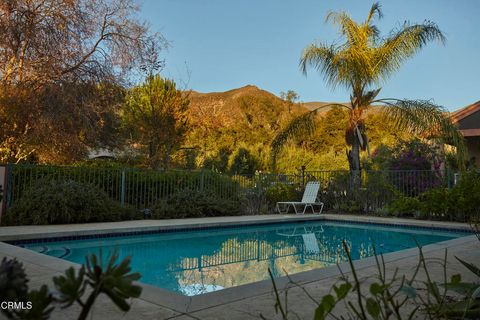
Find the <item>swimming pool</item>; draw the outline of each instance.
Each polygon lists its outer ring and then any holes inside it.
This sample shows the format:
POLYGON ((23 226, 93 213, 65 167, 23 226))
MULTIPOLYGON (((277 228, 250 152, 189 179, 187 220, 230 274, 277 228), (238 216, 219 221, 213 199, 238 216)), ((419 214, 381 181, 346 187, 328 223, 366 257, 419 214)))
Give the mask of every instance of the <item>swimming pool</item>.
POLYGON ((246 226, 228 227, 122 236, 54 241, 35 241, 31 243, 17 243, 25 248, 78 263, 83 263, 87 254, 102 252, 105 259, 108 254, 116 250, 120 257, 132 256, 132 269, 142 274, 141 282, 188 296, 191 296, 268 279, 268 267, 276 277, 325 267, 347 260, 342 248, 342 240, 346 240, 350 248, 353 259, 359 259, 372 256, 375 248, 378 253, 386 253, 414 247, 417 241, 421 246, 467 235, 465 232, 434 229, 399 227, 326 221, 314 222, 279 223, 257 226, 246 226))

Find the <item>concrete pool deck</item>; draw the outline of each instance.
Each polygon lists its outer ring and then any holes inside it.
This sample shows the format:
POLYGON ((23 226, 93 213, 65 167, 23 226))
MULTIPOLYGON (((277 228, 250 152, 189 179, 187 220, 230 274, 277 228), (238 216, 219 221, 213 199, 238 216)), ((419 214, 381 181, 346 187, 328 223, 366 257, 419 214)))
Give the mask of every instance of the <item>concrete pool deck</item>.
MULTIPOLYGON (((140 299, 133 300, 131 312, 124 314, 103 297, 94 305, 93 319, 230 319, 259 319, 261 314, 268 318, 275 318, 274 306, 275 302, 272 292, 272 286, 270 280, 266 280, 197 296, 186 297, 155 287, 142 284, 143 290, 140 299)), ((323 214, 319 216, 274 215, 162 220, 146 220, 89 224, 67 225, 0 227, 0 241, 6 241, 57 237, 129 232, 204 227, 317 220, 339 220, 397 225, 466 230, 470 228, 468 224, 459 224, 455 223, 342 215, 323 214)), ((70 266, 79 267, 71 262, 0 242, 0 259, 5 256, 14 257, 23 262, 30 279, 30 287, 38 287, 42 284, 48 284, 52 288, 52 277, 61 273, 70 266)), ((465 270, 465 279, 469 279, 469 274, 453 256, 457 256, 475 264, 480 264, 480 242, 472 235, 425 246, 424 253, 427 258, 443 258, 447 248, 449 269, 457 273, 461 270, 465 270)), ((328 292, 340 275, 337 265, 325 268, 303 272, 291 276, 291 280, 302 285, 314 298, 319 299, 328 292)), ((418 249, 414 248, 391 253, 384 255, 388 271, 398 267, 400 273, 411 273, 418 260, 418 249)), ((289 308, 302 319, 312 319, 316 304, 309 299, 301 288, 294 287, 289 289, 289 308)), ((367 277, 377 273, 374 257, 354 261, 360 277, 367 277)), ((63 310, 56 310, 51 319, 71 319, 79 311, 76 307, 63 310)), ((284 289, 289 284, 289 279, 283 277, 276 280, 277 286, 284 289)), ((432 273, 440 282, 444 271, 433 266, 432 273)), ((348 273, 349 267, 341 263, 340 268, 348 273)))

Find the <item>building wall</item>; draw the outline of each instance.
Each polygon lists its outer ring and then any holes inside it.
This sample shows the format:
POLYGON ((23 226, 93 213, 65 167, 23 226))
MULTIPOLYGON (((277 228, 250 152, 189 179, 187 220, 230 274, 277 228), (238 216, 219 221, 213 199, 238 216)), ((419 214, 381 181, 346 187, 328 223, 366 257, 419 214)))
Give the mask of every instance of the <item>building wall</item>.
POLYGON ((466 142, 468 150, 469 156, 469 161, 474 156, 475 160, 476 165, 480 167, 480 137, 466 137, 466 142))
POLYGON ((459 129, 463 130, 468 129, 480 129, 480 110, 458 121, 459 129))

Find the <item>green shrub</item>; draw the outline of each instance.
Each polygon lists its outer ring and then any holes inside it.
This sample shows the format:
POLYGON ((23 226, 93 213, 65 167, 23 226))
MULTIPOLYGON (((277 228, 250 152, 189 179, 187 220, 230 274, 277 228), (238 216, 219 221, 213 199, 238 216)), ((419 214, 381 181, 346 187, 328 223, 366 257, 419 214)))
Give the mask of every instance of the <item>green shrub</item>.
POLYGON ((346 200, 346 201, 342 203, 339 205, 339 209, 341 212, 350 213, 360 213, 362 210, 361 204, 358 201, 354 200, 346 200))
POLYGON ((413 197, 400 197, 392 202, 386 207, 389 213, 398 217, 413 216, 417 215, 419 211, 421 206, 420 202, 417 198, 413 197))
POLYGON ((229 172, 237 174, 254 174, 259 167, 259 161, 248 149, 241 147, 234 152, 230 157, 229 164, 229 172))
POLYGON ((460 178, 459 182, 451 189, 448 201, 450 212, 450 217, 452 220, 463 221, 471 221, 477 219, 480 214, 480 173, 472 170, 463 174, 460 178))
POLYGON ((111 168, 92 167, 52 166, 30 165, 14 165, 12 173, 14 182, 12 192, 15 196, 13 202, 22 197, 25 187, 32 185, 39 181, 51 180, 64 181, 75 181, 96 186, 105 192, 112 199, 119 200, 122 181, 122 172, 124 172, 125 203, 140 208, 151 208, 158 202, 177 192, 186 188, 195 189, 203 189, 216 194, 223 198, 228 198, 232 195, 238 195, 239 183, 229 176, 210 171, 182 171, 178 170, 166 171, 147 170, 131 168, 109 167, 111 168))
POLYGON ((155 219, 182 218, 193 217, 208 217, 219 216, 238 215, 240 212, 240 203, 238 198, 224 199, 221 198, 214 193, 209 191, 194 190, 186 188, 172 194, 165 200, 160 201, 153 209, 153 213, 152 217, 155 219))
POLYGON ((480 214, 480 175, 474 171, 463 173, 458 183, 452 189, 442 188, 434 188, 421 195, 421 212, 424 217, 428 218, 453 221, 459 221, 463 222, 476 221, 480 214))
POLYGON ((388 182, 385 172, 377 171, 366 171, 362 178, 362 187, 359 191, 359 195, 357 199, 363 211, 367 213, 378 212, 385 210, 386 205, 395 197, 395 189, 393 185, 388 182))
POLYGON ((428 219, 451 220, 450 218, 452 211, 450 207, 450 191, 446 188, 434 188, 422 194, 420 198, 420 214, 422 218, 428 219))
POLYGON ((89 184, 72 181, 42 180, 35 183, 23 193, 23 195, 9 208, 5 217, 5 223, 12 225, 30 225, 82 223, 125 220, 135 218, 136 214, 135 210, 123 207, 118 203, 108 198, 107 194, 101 190, 89 184))
POLYGON ((141 294, 142 288, 133 282, 140 278, 141 274, 131 272, 130 256, 119 262, 117 261, 118 255, 114 252, 105 264, 94 254, 87 256, 86 261, 78 271, 71 267, 66 270, 64 274, 54 277, 53 281, 55 288, 55 298, 47 285, 43 285, 38 289, 31 290, 28 285, 29 280, 22 263, 15 259, 8 259, 4 257, 0 263, 0 301, 26 302, 31 304, 31 309, 1 309, 0 314, 5 316, 9 319, 28 319, 45 320, 49 319, 53 310, 58 306, 63 310, 77 304, 73 313, 69 312, 69 318, 72 319, 76 311, 80 309, 77 320, 90 319, 89 315, 99 295, 105 294, 114 305, 124 312, 129 312, 131 305, 131 298, 138 298, 141 294))
POLYGON ((266 199, 270 208, 274 208, 277 202, 286 201, 298 201, 299 197, 298 193, 294 185, 287 184, 283 183, 276 183, 266 189, 266 199))
POLYGON ((345 211, 346 208, 349 207, 349 203, 354 202, 356 199, 355 194, 352 190, 352 183, 350 173, 347 171, 338 171, 329 176, 322 196, 322 200, 325 204, 325 209, 329 210, 329 209, 345 211))
POLYGON ((391 200, 394 196, 394 187, 388 181, 384 172, 368 171, 363 171, 360 177, 360 184, 357 189, 355 185, 354 178, 349 171, 336 171, 324 180, 322 192, 322 200, 325 204, 327 210, 331 209, 351 213, 371 213, 383 209, 391 200))
MULTIPOLYGON (((478 282, 466 282, 460 273, 452 274, 449 279, 447 274, 451 274, 447 260, 447 248, 443 259, 436 258, 434 262, 425 257, 421 247, 419 245, 419 258, 416 266, 412 266, 415 272, 401 275, 397 266, 394 270, 388 270, 384 257, 373 251, 377 269, 367 277, 360 277, 351 255, 351 248, 344 239, 342 244, 352 274, 347 276, 340 270, 342 275, 326 294, 317 300, 309 292, 309 296, 316 307, 311 309, 313 320, 334 319, 384 320, 391 319, 480 319, 480 298, 478 294, 480 287, 478 282), (433 262, 438 271, 443 271, 443 277, 431 277, 433 262), (426 273, 426 278, 421 276, 426 273)), ((283 297, 281 296, 270 267, 268 271, 272 283, 275 302, 274 306, 276 317, 283 320, 298 319, 298 315, 292 311, 287 298, 290 289, 300 287, 303 291, 307 292, 305 288, 291 280, 284 286, 283 297)), ((474 264, 455 257, 461 264, 478 278, 480 274, 480 268, 474 264)), ((261 313, 259 318, 266 319, 261 313)))
POLYGON ((221 172, 226 172, 228 168, 228 163, 229 157, 231 153, 229 149, 225 147, 221 147, 217 152, 217 153, 212 156, 206 158, 203 163, 203 168, 209 170, 213 170, 221 172))

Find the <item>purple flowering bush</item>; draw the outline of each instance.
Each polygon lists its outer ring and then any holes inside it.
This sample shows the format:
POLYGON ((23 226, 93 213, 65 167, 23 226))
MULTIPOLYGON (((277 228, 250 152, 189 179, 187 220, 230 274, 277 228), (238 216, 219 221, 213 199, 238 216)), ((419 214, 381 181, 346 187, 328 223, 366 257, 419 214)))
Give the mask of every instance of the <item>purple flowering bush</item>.
POLYGON ((400 193, 406 196, 416 196, 432 188, 442 185, 443 175, 444 157, 435 146, 430 145, 417 139, 406 141, 401 141, 392 147, 385 146, 381 146, 376 149, 372 155, 372 159, 369 167, 373 169, 384 171, 388 173, 388 179, 396 188, 400 193))

